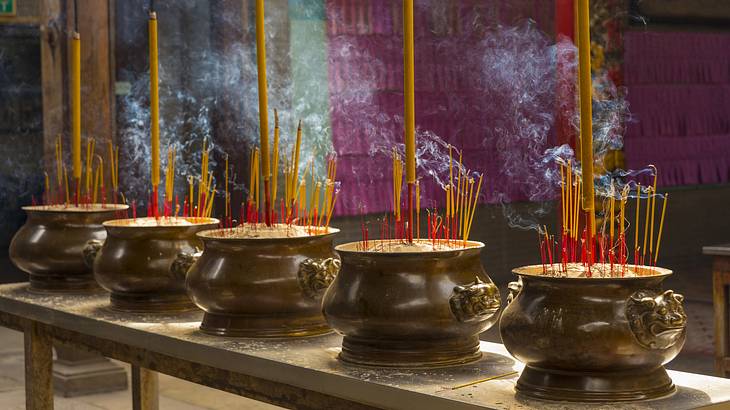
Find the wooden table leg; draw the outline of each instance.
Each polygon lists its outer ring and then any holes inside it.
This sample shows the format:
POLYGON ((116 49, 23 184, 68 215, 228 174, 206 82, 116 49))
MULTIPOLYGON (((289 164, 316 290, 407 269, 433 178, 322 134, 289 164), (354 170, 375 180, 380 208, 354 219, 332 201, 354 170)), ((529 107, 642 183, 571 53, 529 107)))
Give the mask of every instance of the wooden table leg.
POLYGON ((133 410, 158 410, 159 406, 158 389, 158 373, 138 366, 132 365, 132 392, 133 410))
POLYGON ((24 332, 25 376, 26 409, 39 410, 53 410, 52 364, 52 340, 49 334, 44 331, 38 323, 32 323, 24 332))
POLYGON ((730 285, 730 257, 720 256, 715 256, 713 267, 713 295, 714 317, 715 339, 715 369, 717 376, 726 377, 730 376, 730 370, 725 367, 725 358, 730 356, 730 340, 728 340, 728 311, 729 307, 728 302, 728 285, 730 285))

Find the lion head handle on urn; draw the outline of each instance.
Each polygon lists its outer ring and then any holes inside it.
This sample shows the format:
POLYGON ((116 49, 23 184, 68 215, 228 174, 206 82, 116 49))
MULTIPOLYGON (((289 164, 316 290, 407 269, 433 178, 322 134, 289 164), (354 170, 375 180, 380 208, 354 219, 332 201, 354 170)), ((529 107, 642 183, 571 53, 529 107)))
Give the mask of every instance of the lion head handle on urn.
POLYGON ((309 258, 300 263, 298 274, 298 280, 303 293, 308 297, 314 299, 318 298, 330 285, 334 280, 341 267, 341 261, 336 258, 309 258))
POLYGON ((184 279, 187 275, 188 272, 194 263, 199 259, 202 254, 200 250, 197 249, 193 252, 180 252, 172 262, 170 266, 170 272, 173 277, 180 278, 184 279))
POLYGON ((472 322, 487 319, 493 316, 500 309, 500 297, 498 289, 494 284, 483 282, 479 277, 475 277, 475 281, 467 285, 454 287, 452 296, 449 300, 452 312, 459 322, 472 322))
POLYGON ((669 290, 663 292, 652 290, 640 290, 631 295, 626 305, 626 316, 630 326, 639 344, 648 349, 666 349, 671 347, 681 340, 686 331, 687 317, 683 308, 684 297, 669 290))
POLYGON ((517 296, 522 289, 523 285, 521 279, 517 280, 519 281, 509 282, 508 287, 508 291, 509 293, 507 297, 506 304, 509 305, 517 296))
POLYGON ((88 268, 93 268, 94 261, 96 257, 103 245, 102 241, 94 239, 87 241, 83 249, 83 257, 84 263, 88 268))

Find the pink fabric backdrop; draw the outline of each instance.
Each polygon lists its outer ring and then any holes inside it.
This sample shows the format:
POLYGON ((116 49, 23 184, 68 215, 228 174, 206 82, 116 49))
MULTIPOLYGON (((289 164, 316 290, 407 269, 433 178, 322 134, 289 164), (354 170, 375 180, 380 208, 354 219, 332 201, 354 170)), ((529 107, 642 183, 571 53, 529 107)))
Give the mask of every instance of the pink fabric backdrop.
MULTIPOLYGON (((391 209, 391 163, 386 156, 370 156, 369 152, 376 141, 402 142, 403 82, 401 19, 401 3, 388 0, 327 0, 329 89, 332 109, 332 131, 334 147, 339 156, 338 177, 343 183, 337 213, 344 215, 386 211, 391 209)), ((445 141, 464 150, 464 163, 470 168, 484 172, 491 178, 498 174, 496 161, 492 160, 497 149, 494 142, 484 142, 483 126, 494 119, 483 116, 485 104, 500 104, 479 91, 477 70, 463 62, 471 40, 481 35, 475 21, 485 26, 531 18, 545 31, 552 31, 553 1, 532 0, 485 2, 477 0, 448 1, 424 0, 416 2, 414 21, 416 32, 416 120, 418 128, 435 133, 445 141)), ((427 176, 421 175, 423 205, 432 206, 432 198, 441 198, 440 188, 427 176)), ((491 201, 488 187, 481 201, 491 201)), ((492 179, 489 184, 500 183, 492 179)))
POLYGON ((625 154, 628 167, 637 169, 653 163, 659 170, 658 183, 662 186, 727 183, 730 176, 730 34, 670 32, 637 32, 625 33, 625 56, 624 73, 633 120, 628 126, 625 138, 625 154))

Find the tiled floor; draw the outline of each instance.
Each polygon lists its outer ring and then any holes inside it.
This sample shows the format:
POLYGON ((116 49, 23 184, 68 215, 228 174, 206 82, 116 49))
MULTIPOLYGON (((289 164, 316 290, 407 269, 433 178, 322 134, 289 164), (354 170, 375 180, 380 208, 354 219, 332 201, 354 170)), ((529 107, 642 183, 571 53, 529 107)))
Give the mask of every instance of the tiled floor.
MULTIPOLYGON (((698 373, 713 374, 713 308, 711 302, 712 297, 709 273, 695 275, 689 274, 676 275, 667 286, 685 295, 685 310, 689 317, 688 338, 682 353, 667 366, 672 369, 698 373)), ((160 404, 162 409, 186 410, 199 409, 250 409, 254 410, 273 409, 277 407, 257 402, 216 390, 197 385, 170 376, 160 375, 160 404)), ((0 409, 24 409, 23 370, 23 341, 20 333, 0 328, 0 409)), ((119 410, 131 408, 131 395, 128 391, 92 395, 76 398, 55 397, 56 409, 72 409, 76 410, 97 409, 119 410)), ((500 341, 496 327, 483 334, 483 340, 500 341)), ((499 284, 503 289, 505 284, 499 284)))

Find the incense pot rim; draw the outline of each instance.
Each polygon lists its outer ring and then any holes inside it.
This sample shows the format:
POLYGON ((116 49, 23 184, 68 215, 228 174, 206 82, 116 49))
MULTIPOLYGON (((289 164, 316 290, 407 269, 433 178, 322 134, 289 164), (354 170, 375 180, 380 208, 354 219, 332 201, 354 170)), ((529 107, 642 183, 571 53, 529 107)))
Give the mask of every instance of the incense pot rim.
POLYGON ((568 277, 544 275, 541 273, 543 270, 543 265, 527 265, 512 269, 512 273, 521 277, 527 277, 552 281, 564 281, 568 282, 587 281, 601 281, 606 282, 617 281, 621 282, 652 278, 664 278, 673 274, 672 270, 660 267, 643 265, 626 265, 641 272, 652 271, 656 273, 629 277, 601 277, 597 276, 587 277, 568 277))
POLYGON ((129 209, 129 206, 125 204, 106 204, 102 206, 102 204, 96 203, 91 208, 75 207, 68 207, 64 205, 30 205, 21 207, 22 210, 28 213, 40 213, 57 214, 61 213, 78 214, 86 214, 99 213, 123 211, 129 209))
MULTIPOLYGON (((170 229, 168 230, 196 227, 203 225, 217 225, 221 222, 216 218, 198 217, 175 217, 173 218, 184 219, 191 223, 188 225, 167 225, 163 224, 153 225, 135 225, 128 222, 143 219, 156 219, 153 217, 140 217, 138 218, 129 218, 115 219, 103 222, 103 226, 107 228, 122 229, 170 229)), ((159 217, 160 221, 166 217, 159 217)))
POLYGON ((328 227, 328 232, 305 236, 289 237, 276 237, 254 238, 243 238, 219 236, 214 235, 215 232, 225 231, 229 231, 237 228, 212 229, 201 231, 196 234, 197 237, 205 241, 217 241, 229 243, 249 243, 253 244, 272 243, 289 243, 302 241, 306 241, 317 238, 324 238, 333 236, 340 232, 339 228, 328 227))
MULTIPOLYGON (((392 257, 422 255, 428 255, 446 257, 451 257, 458 253, 468 251, 477 250, 481 251, 485 247, 484 243, 477 241, 465 241, 469 246, 446 249, 441 249, 424 251, 402 252, 393 252, 369 250, 358 250, 357 247, 362 241, 343 243, 335 247, 336 252, 357 255, 392 257)), ((405 242, 402 240, 394 239, 388 240, 379 240, 367 241, 374 243, 395 243, 400 244, 405 242)), ((414 241, 420 242, 428 244, 434 242, 427 239, 415 239, 414 241)), ((436 242, 445 242, 445 240, 440 240, 436 242)), ((456 241, 464 242, 459 240, 456 241)))

